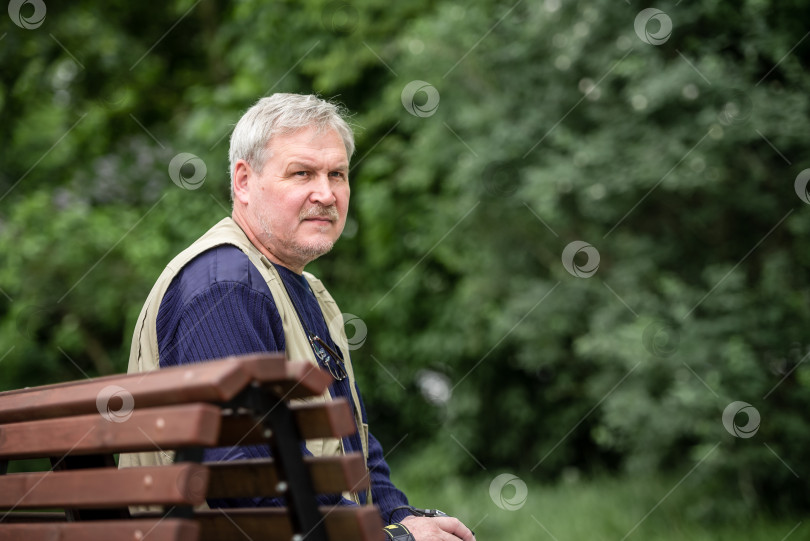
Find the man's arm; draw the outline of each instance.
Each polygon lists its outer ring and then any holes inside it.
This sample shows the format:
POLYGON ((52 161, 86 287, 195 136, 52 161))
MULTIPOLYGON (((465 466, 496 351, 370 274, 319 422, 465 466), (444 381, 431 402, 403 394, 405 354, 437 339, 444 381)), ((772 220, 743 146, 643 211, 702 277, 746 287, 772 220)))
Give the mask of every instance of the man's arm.
MULTIPOLYGON (((412 513, 405 509, 394 511, 397 507, 410 505, 404 493, 397 488, 390 479, 390 468, 385 459, 382 446, 370 431, 368 437, 368 459, 367 464, 369 472, 373 503, 379 507, 384 524, 397 523, 412 513)), ((367 424, 368 418, 362 394, 356 381, 355 388, 361 408, 361 417, 367 424)))
POLYGON ((384 458, 382 446, 373 435, 369 432, 369 452, 368 465, 371 483, 373 501, 379 508, 385 524, 399 522, 412 513, 405 509, 394 511, 398 506, 407 506, 409 502, 405 494, 394 485, 390 478, 390 469, 384 458))
POLYGON ((390 469, 384 458, 381 444, 369 433, 369 468, 374 502, 380 509, 385 524, 402 523, 413 535, 415 541, 430 541, 437 540, 455 541, 459 539, 466 541, 474 541, 474 537, 471 531, 458 519, 451 517, 416 517, 406 509, 393 511, 398 507, 408 505, 407 497, 393 484, 390 478, 390 469))
MULTIPOLYGON (((453 517, 422 517, 414 516, 408 509, 396 509, 401 506, 408 506, 409 502, 405 494, 394 485, 390 478, 390 468, 385 460, 382 445, 373 435, 369 432, 369 453, 368 464, 371 480, 373 502, 378 506, 385 524, 402 523, 411 533, 415 541, 474 541, 474 537, 471 531, 460 521, 453 517)), ((358 389, 363 419, 367 419, 364 403, 358 389)))
POLYGON ((261 293, 241 282, 217 282, 190 293, 179 279, 181 275, 171 284, 162 301, 157 318, 157 332, 161 367, 201 362, 235 355, 259 352, 276 352, 284 349, 283 332, 278 333, 274 330, 281 327, 281 322, 272 297, 261 293))

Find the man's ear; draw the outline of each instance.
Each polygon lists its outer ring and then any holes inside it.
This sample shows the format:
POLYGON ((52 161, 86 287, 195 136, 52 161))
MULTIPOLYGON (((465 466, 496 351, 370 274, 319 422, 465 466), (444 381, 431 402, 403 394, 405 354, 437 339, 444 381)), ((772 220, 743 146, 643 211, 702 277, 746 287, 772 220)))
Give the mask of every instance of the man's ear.
POLYGON ((250 180, 255 176, 249 164, 244 160, 239 159, 234 166, 233 181, 234 201, 237 201, 243 204, 249 203, 249 199, 251 184, 250 180))

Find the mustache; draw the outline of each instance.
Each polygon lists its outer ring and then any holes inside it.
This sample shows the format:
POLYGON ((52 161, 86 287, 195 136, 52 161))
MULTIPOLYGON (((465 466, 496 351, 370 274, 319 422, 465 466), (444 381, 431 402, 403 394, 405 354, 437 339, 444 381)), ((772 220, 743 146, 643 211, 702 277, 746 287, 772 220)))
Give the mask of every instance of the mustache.
POLYGON ((313 218, 325 218, 336 222, 339 218, 339 214, 336 206, 326 206, 317 204, 301 211, 299 218, 300 221, 313 218))

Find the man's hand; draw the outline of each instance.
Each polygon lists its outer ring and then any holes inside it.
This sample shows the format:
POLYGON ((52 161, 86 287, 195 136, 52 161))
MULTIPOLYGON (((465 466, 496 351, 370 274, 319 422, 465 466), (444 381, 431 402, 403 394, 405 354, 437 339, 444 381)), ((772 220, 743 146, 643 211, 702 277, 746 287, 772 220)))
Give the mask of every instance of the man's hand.
POLYGON ((470 529, 457 519, 452 517, 422 517, 410 516, 399 522, 410 530, 413 536, 416 541, 458 541, 459 539, 463 541, 475 541, 475 538, 470 529))

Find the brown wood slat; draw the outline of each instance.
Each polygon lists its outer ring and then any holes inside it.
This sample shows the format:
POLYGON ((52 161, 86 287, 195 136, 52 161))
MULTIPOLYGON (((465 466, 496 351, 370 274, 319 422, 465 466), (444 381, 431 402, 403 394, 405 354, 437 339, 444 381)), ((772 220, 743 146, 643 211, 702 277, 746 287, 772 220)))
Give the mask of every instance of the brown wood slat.
MULTIPOLYGON (((0 423, 20 422, 59 417, 94 413, 98 411, 97 399, 102 390, 110 386, 119 387, 132 396, 136 409, 192 402, 222 402, 231 399, 249 383, 255 371, 270 379, 274 373, 281 379, 287 378, 283 354, 257 354, 242 357, 230 357, 223 360, 163 369, 140 374, 117 375, 0 393, 0 423)), ((122 402, 119 394, 111 398, 109 405, 112 411, 120 410, 122 402)))
POLYGON ((0 426, 0 459, 16 459, 73 454, 77 455, 94 453, 150 451, 196 445, 211 446, 217 442, 222 417, 220 407, 208 404, 191 404, 185 405, 136 410, 123 423, 108 420, 98 413, 65 418, 16 423, 0 426))
POLYGON ((295 361, 287 362, 284 366, 284 374, 280 376, 265 362, 249 361, 249 369, 253 379, 261 383, 278 397, 284 400, 298 399, 321 395, 326 392, 333 379, 329 373, 306 361, 295 361))
POLYGON ((310 470, 314 485, 314 491, 322 493, 336 493, 345 491, 354 492, 365 491, 370 485, 370 480, 362 454, 357 451, 346 455, 335 457, 306 457, 304 462, 310 465, 310 470))
POLYGON ((0 523, 0 541, 148 541, 197 541, 200 537, 200 525, 192 519, 159 518, 135 519, 120 521, 101 521, 50 523, 0 523))
MULTIPOLYGON (((218 509, 196 513, 195 517, 201 528, 200 541, 220 541, 253 539, 267 541, 289 541, 293 534, 286 510, 282 508, 266 508, 262 509, 218 509)), ((382 530, 383 524, 377 508, 373 506, 362 506, 350 507, 320 507, 329 539, 340 541, 382 541, 386 538, 382 530)))
POLYGON ((2 518, 0 525, 9 523, 30 522, 66 522, 65 512, 61 511, 57 512, 53 511, 42 512, 44 511, 36 511, 32 512, 26 511, 17 511, 5 512, 0 513, 0 518, 2 518))
MULTIPOLYGON (((290 405, 303 439, 342 437, 355 433, 357 430, 350 406, 344 398, 340 398, 327 402, 322 402, 290 405)), ((261 443, 267 440, 263 437, 264 428, 253 417, 245 415, 224 416, 220 439, 217 445, 222 446, 243 445, 261 443)))
POLYGON ((185 463, 162 467, 124 468, 95 468, 69 471, 25 473, 17 473, 0 476, 0 509, 28 509, 49 507, 66 508, 110 508, 152 504, 167 505, 177 505, 181 504, 198 505, 204 502, 209 478, 208 468, 202 465, 185 463))
MULTIPOLYGON (((250 459, 246 460, 214 463, 207 464, 210 474, 207 497, 212 498, 243 497, 274 497, 280 495, 276 488, 278 478, 273 459, 250 459)), ((352 453, 343 456, 325 457, 305 457, 304 461, 309 469, 315 492, 325 494, 337 494, 344 491, 357 492, 364 490, 369 487, 369 478, 366 472, 362 455, 358 453, 352 453)))
POLYGON ((299 404, 291 404, 290 408, 293 412, 302 437, 306 439, 312 439, 334 437, 343 437, 356 433, 357 429, 350 405, 345 398, 337 398, 327 402, 318 402, 299 404))

